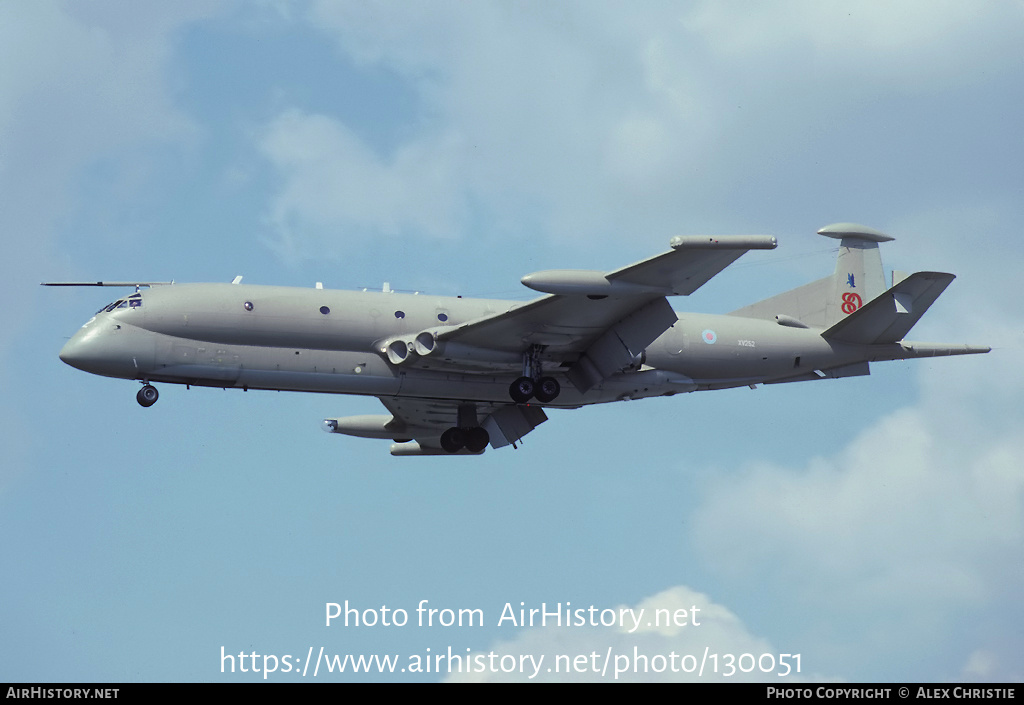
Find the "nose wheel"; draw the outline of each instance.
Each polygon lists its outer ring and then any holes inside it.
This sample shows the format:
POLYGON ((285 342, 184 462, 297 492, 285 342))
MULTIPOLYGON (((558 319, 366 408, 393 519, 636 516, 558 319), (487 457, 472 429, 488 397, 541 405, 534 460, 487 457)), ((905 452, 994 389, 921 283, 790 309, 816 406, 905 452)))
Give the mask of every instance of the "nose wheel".
POLYGON ((137 402, 143 407, 149 407, 156 403, 159 397, 159 393, 157 389, 151 385, 146 384, 137 392, 137 402))

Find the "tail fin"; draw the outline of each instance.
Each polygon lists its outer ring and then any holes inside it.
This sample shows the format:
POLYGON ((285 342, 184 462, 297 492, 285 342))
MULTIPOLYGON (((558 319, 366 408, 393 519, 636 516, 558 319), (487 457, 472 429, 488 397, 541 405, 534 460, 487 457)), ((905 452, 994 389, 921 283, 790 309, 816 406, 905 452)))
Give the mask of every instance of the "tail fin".
POLYGON ((886 291, 878 244, 895 239, 868 227, 851 223, 838 223, 819 229, 818 234, 840 240, 839 254, 833 275, 780 294, 732 312, 731 315, 765 319, 774 319, 781 316, 796 320, 810 327, 829 328, 886 291))
POLYGON ((952 274, 933 272, 919 272, 909 276, 881 295, 824 331, 821 335, 828 340, 867 345, 899 342, 905 336, 938 297, 955 278, 952 274))

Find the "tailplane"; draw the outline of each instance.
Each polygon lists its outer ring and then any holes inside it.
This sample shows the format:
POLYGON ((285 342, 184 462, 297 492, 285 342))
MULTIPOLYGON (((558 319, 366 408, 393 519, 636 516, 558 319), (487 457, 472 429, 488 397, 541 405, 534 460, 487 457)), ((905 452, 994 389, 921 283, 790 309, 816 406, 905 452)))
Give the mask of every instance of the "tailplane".
POLYGON ((838 223, 820 229, 817 234, 840 240, 839 252, 835 270, 832 275, 734 311, 730 315, 754 318, 795 320, 809 327, 829 329, 885 292, 885 281, 878 244, 895 239, 869 227, 850 223, 838 223))
POLYGON ((821 334, 824 338, 841 342, 868 345, 899 342, 955 278, 953 274, 933 272, 919 272, 909 276, 884 293, 830 327, 821 334))

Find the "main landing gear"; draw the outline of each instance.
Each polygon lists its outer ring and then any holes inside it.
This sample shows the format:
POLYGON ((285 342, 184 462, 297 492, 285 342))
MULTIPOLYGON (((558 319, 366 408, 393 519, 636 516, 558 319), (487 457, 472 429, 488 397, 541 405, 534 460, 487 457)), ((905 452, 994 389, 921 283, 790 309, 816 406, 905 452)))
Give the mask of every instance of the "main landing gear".
POLYGON ((147 383, 137 392, 137 400, 140 405, 144 407, 149 407, 156 403, 159 397, 158 389, 147 383))
POLYGON ((557 380, 552 377, 541 377, 538 381, 526 376, 522 376, 514 381, 510 386, 509 391, 510 397, 517 403, 527 403, 532 397, 542 403, 548 403, 554 400, 560 392, 560 385, 557 380))
POLYGON ((483 451, 490 441, 488 431, 480 426, 461 428, 456 426, 448 429, 441 435, 440 440, 441 447, 448 453, 455 453, 464 448, 471 453, 478 453, 483 451))
POLYGON ((513 401, 519 404, 525 403, 534 398, 541 403, 548 403, 554 400, 560 393, 560 384, 555 378, 542 375, 540 356, 544 346, 534 345, 528 352, 524 353, 523 368, 523 375, 515 380, 509 387, 509 394, 513 401))
POLYGON ((480 453, 485 449, 490 440, 488 431, 480 426, 477 417, 476 405, 468 403, 459 405, 457 412, 457 425, 450 428, 443 432, 439 440, 442 449, 449 453, 455 453, 463 449, 473 453, 480 453))

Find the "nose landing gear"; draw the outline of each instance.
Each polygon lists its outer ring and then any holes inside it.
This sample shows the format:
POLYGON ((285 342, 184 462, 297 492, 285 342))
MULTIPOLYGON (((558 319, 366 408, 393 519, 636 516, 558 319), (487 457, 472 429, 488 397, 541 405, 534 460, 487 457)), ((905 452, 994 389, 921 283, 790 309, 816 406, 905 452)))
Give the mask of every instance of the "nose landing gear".
POLYGON ((157 389, 151 385, 147 383, 139 390, 136 397, 139 404, 143 407, 149 407, 156 403, 159 397, 159 393, 157 389))

